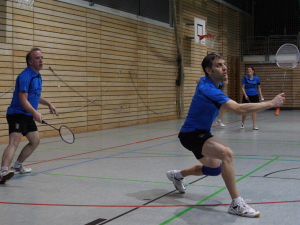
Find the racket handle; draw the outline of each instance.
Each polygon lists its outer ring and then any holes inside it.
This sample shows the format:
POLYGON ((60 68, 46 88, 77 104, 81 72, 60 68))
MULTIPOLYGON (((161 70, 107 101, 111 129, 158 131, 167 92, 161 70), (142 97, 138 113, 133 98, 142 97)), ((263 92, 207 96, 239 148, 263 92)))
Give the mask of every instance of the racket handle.
POLYGON ((279 115, 280 109, 280 107, 277 107, 274 114, 277 115, 279 115))

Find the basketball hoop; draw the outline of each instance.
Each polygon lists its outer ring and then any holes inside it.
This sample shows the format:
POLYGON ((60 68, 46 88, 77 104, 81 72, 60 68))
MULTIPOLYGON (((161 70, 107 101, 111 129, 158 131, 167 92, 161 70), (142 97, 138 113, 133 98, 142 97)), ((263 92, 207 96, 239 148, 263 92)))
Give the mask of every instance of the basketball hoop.
POLYGON ((207 34, 205 35, 199 35, 199 37, 200 41, 204 39, 205 39, 205 44, 208 46, 206 47, 212 48, 214 47, 215 39, 216 41, 217 35, 215 34, 207 34))
POLYGON ((23 7, 32 9, 34 4, 34 0, 18 0, 18 3, 19 7, 23 7))

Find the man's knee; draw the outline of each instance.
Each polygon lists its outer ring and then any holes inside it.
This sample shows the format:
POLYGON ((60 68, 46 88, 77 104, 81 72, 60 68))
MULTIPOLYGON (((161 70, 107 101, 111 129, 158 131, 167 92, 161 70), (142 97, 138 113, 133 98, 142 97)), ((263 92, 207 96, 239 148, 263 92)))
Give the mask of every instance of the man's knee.
POLYGON ((225 147, 220 158, 222 161, 231 161, 233 160, 233 156, 234 156, 233 152, 229 147, 225 147))
POLYGON ((216 168, 211 168, 204 165, 203 165, 202 169, 202 173, 205 175, 210 176, 217 176, 221 174, 222 168, 222 164, 220 164, 220 166, 216 168))
POLYGON ((30 139, 29 144, 33 146, 35 148, 40 144, 40 140, 38 137, 37 139, 31 140, 30 139))

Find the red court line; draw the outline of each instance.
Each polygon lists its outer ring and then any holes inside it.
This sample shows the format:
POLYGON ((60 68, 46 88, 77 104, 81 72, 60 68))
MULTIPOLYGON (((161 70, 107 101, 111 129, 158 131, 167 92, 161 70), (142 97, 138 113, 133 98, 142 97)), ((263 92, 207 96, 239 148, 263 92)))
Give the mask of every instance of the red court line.
MULTIPOLYGON (((52 206, 71 207, 103 207, 120 208, 118 207, 125 208, 151 208, 170 207, 196 207, 203 206, 207 207, 220 206, 228 206, 231 204, 211 204, 191 205, 82 205, 62 204, 53 204, 33 203, 25 203, 7 202, 0 202, 0 204, 18 205, 22 205, 41 206, 52 206)), ((269 202, 265 202, 249 203, 246 204, 254 204, 258 205, 265 204, 274 204, 293 203, 300 202, 300 200, 295 200, 291 201, 285 201, 269 202)))
POLYGON ((117 148, 127 146, 135 144, 137 144, 150 141, 156 140, 164 138, 174 136, 179 134, 171 134, 173 135, 169 135, 161 137, 146 140, 130 143, 121 145, 107 148, 98 150, 96 150, 88 152, 81 153, 73 155, 62 157, 48 160, 37 162, 29 164, 24 165, 26 166, 33 165, 48 162, 63 159, 78 156, 93 153, 102 151, 117 148))

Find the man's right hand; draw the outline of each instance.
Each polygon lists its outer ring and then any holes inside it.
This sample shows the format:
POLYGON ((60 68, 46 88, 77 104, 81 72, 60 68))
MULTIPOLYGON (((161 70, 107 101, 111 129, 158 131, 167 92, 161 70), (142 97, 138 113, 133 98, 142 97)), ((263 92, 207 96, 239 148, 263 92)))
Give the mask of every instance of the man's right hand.
POLYGON ((274 105, 274 107, 278 107, 282 106, 285 100, 285 94, 283 93, 279 94, 272 100, 272 102, 274 105))
POLYGON ((36 121, 40 123, 42 123, 43 118, 42 120, 42 114, 40 114, 40 113, 36 111, 33 115, 33 119, 36 121))

